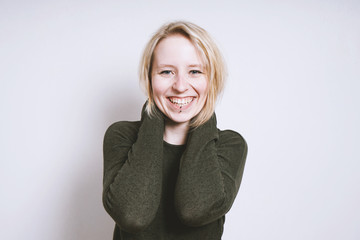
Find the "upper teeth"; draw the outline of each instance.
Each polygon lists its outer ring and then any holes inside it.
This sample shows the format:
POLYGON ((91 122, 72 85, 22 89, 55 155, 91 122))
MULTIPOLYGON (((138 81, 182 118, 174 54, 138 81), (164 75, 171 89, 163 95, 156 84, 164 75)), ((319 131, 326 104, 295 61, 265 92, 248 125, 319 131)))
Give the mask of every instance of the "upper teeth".
POLYGON ((193 100, 193 97, 188 97, 186 98, 169 98, 169 100, 173 103, 181 105, 185 105, 189 103, 193 100))

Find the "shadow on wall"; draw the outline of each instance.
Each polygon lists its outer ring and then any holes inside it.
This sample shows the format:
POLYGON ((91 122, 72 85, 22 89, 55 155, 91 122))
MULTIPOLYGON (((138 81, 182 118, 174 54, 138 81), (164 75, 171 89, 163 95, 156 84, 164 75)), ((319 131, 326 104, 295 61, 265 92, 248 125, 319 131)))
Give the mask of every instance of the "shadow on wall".
POLYGON ((72 239, 76 240, 85 239, 87 240, 112 239, 114 226, 114 222, 104 209, 102 203, 102 189, 103 163, 102 146, 104 133, 110 124, 117 121, 126 120, 134 121, 140 119, 141 111, 145 99, 137 84, 133 86, 121 85, 120 81, 119 86, 111 87, 107 86, 104 92, 105 99, 101 99, 102 103, 99 106, 98 113, 103 115, 97 121, 90 124, 94 126, 95 133, 90 133, 87 138, 91 137, 92 139, 85 141, 91 145, 85 146, 81 149, 80 156, 83 160, 81 166, 77 166, 76 182, 72 188, 73 193, 70 198, 68 208, 68 214, 69 218, 65 225, 67 229, 71 229, 66 235, 66 239, 72 239))

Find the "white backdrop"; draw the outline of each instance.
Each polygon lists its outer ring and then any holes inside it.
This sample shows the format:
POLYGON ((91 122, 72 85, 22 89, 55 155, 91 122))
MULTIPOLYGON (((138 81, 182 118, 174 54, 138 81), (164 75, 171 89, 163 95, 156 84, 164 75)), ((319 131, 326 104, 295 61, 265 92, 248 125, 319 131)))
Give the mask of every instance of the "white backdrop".
POLYGON ((360 82, 360 2, 356 0, 269 1, 263 0, 241 1, 142 1, 90 1, 0 0, 0 145, 1 149, 0 188, 0 239, 69 240, 88 240, 111 239, 114 223, 103 209, 101 201, 102 183, 102 141, 105 130, 111 123, 121 120, 138 120, 145 97, 138 86, 137 69, 141 51, 153 32, 165 22, 178 19, 191 21, 207 29, 217 41, 228 63, 229 77, 224 94, 217 107, 219 127, 237 130, 248 140, 249 152, 241 189, 233 206, 226 219, 224 240, 276 240, 283 239, 300 240, 337 239, 360 240, 360 162, 359 144, 360 128, 359 96, 360 82))

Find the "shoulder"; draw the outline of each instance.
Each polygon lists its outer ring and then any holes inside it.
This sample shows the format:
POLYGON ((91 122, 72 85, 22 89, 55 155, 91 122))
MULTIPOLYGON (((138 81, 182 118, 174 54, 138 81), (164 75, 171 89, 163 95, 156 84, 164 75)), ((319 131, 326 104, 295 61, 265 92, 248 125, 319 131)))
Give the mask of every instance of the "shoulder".
POLYGON ((105 133, 104 140, 104 141, 125 140, 133 141, 134 142, 136 140, 137 136, 141 123, 140 121, 121 121, 113 123, 109 126, 105 133))

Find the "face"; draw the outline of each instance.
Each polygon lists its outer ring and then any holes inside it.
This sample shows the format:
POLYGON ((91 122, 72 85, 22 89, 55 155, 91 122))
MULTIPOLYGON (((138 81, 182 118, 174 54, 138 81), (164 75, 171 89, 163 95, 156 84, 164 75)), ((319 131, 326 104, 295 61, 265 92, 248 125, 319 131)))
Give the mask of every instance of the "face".
POLYGON ((152 70, 152 86, 154 101, 158 108, 174 123, 187 123, 201 111, 205 103, 208 89, 208 84, 207 75, 205 71, 205 66, 197 50, 190 40, 179 34, 175 34, 161 40, 155 49, 152 70))

